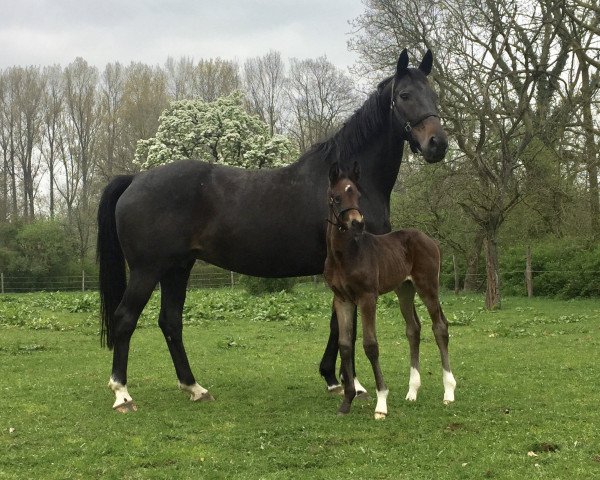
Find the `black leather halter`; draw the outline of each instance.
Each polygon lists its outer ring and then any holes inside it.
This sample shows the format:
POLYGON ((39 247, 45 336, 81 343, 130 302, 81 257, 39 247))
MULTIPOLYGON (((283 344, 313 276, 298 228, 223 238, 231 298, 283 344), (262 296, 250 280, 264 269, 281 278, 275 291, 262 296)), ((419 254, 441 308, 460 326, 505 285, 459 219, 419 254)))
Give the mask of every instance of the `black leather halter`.
MULTIPOLYGON (((406 134, 406 139, 409 143, 411 149, 415 154, 420 150, 420 146, 412 134, 413 128, 419 125, 428 118, 433 117, 440 118, 437 113, 427 112, 420 117, 415 121, 411 122, 407 118, 405 122, 400 121, 406 134)), ((393 122, 396 104, 395 89, 396 77, 394 76, 392 80, 390 110, 390 123, 393 122)))

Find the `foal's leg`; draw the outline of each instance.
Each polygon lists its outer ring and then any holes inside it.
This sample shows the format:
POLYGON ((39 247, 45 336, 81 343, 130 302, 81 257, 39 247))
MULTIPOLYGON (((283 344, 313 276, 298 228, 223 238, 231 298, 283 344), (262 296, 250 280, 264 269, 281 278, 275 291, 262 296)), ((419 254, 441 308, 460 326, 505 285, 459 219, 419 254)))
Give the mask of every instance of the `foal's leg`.
POLYGON ((443 313, 438 297, 437 290, 427 289, 422 292, 419 290, 419 295, 423 301, 431 318, 433 333, 440 352, 443 371, 444 399, 443 400, 444 404, 448 404, 454 401, 454 391, 456 386, 456 382, 450 368, 448 349, 449 338, 448 331, 448 323, 446 318, 443 313))
POLYGON ((379 353, 378 344, 376 336, 376 295, 365 295, 360 300, 359 304, 363 329, 363 346, 367 357, 371 363, 375 377, 377 394, 377 402, 375 412, 375 419, 384 419, 387 415, 387 402, 388 390, 385 384, 379 362, 379 353))
MULTIPOLYGON (((338 381, 335 374, 335 365, 338 353, 339 331, 338 321, 335 309, 333 306, 330 324, 330 333, 327 345, 320 364, 320 374, 325 378, 327 385, 327 390, 331 393, 336 393, 343 394, 344 390, 342 386, 338 381)), ((355 373, 355 352, 354 347, 356 339, 357 323, 357 311, 355 307, 353 315, 353 341, 352 362, 353 370, 355 373)), ((360 383, 355 376, 354 381, 355 389, 359 398, 367 398, 368 395, 366 390, 360 383)), ((345 378, 342 374, 342 381, 345 378)))
POLYGON ((353 327, 352 350, 352 365, 354 376, 353 380, 356 393, 356 398, 363 400, 368 400, 369 396, 367 390, 363 387, 359 381, 356 376, 356 367, 355 363, 356 359, 356 346, 358 315, 358 309, 356 306, 353 313, 353 327))
POLYGON ((406 326, 406 335, 409 343, 410 357, 410 368, 409 389, 405 399, 411 401, 416 401, 419 388, 421 384, 419 364, 419 354, 420 340, 421 324, 416 312, 414 305, 415 287, 411 281, 404 281, 396 291, 400 306, 401 312, 405 320, 406 326))
POLYGON ((193 260, 188 266, 170 269, 160 280, 161 290, 161 308, 159 320, 159 325, 163 333, 173 361, 180 388, 190 393, 191 401, 213 400, 212 396, 196 382, 191 370, 183 342, 182 333, 183 328, 182 317, 182 311, 186 296, 186 288, 191 268, 194 264, 193 260))
MULTIPOLYGON (((336 297, 334 300, 334 305, 338 321, 339 341, 339 348, 341 359, 341 368, 344 378, 354 378, 354 374, 352 362, 352 353, 353 347, 352 343, 353 333, 353 320, 352 318, 355 306, 352 302, 345 302, 336 297)), ((345 414, 349 413, 352 401, 356 395, 356 391, 353 382, 347 382, 344 386, 344 399, 338 411, 339 414, 345 414)))
POLYGON ((115 312, 114 329, 114 346, 112 372, 108 385, 115 394, 115 401, 112 408, 123 413, 138 410, 129 393, 127 387, 127 365, 131 337, 136 327, 140 314, 150 297, 158 279, 156 273, 137 269, 130 272, 130 279, 122 299, 115 312))

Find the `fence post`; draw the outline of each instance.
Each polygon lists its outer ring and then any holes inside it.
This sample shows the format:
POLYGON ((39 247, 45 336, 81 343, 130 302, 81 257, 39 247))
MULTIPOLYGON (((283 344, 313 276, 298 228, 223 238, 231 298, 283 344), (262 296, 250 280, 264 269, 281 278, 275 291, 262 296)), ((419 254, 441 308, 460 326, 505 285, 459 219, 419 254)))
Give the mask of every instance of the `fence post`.
POLYGON ((234 272, 232 271, 230 271, 230 278, 231 288, 234 288, 234 272))
POLYGON ((531 246, 527 246, 526 261, 525 278, 528 298, 533 298, 533 291, 532 268, 532 263, 531 246))
POLYGON ((0 274, 0 291, 3 295, 5 293, 4 290, 4 276, 3 272, 1 273, 0 274))
POLYGON ((82 282, 81 284, 82 292, 85 292, 85 270, 82 270, 82 282))
POLYGON ((454 254, 452 255, 454 274, 454 292, 457 296, 460 290, 460 285, 458 268, 456 258, 454 254))

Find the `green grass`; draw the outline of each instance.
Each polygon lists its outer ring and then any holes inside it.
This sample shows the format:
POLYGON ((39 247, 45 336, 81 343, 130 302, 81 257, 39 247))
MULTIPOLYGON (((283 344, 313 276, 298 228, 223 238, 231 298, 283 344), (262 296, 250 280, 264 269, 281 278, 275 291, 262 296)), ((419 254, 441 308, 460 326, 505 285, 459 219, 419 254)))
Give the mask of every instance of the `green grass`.
MULTIPOLYGON (((0 295, 0 478, 176 478, 277 479, 281 478, 506 479, 585 479, 600 478, 600 300, 561 301, 544 299, 505 298, 502 311, 485 312, 482 297, 445 295, 442 302, 451 324, 450 355, 457 386, 455 403, 444 407, 439 357, 424 310, 420 308, 423 324, 421 362, 422 385, 417 403, 404 402, 408 381, 408 348, 401 319, 393 297, 380 298, 378 326, 382 367, 390 391, 388 419, 378 422, 373 419, 375 401, 355 403, 348 417, 335 415, 341 399, 327 394, 317 370, 327 334, 331 296, 324 288, 302 285, 294 293, 255 298, 237 290, 191 292, 187 300, 185 338, 191 363, 199 382, 214 394, 216 402, 194 404, 177 390, 173 368, 160 330, 156 326, 158 299, 152 299, 134 336, 130 355, 129 388, 140 409, 136 414, 121 415, 110 410, 114 398, 107 387, 112 353, 99 348, 96 296, 91 294, 0 295)), ((361 351, 358 356, 358 377, 374 394, 374 383, 368 362, 361 351)))

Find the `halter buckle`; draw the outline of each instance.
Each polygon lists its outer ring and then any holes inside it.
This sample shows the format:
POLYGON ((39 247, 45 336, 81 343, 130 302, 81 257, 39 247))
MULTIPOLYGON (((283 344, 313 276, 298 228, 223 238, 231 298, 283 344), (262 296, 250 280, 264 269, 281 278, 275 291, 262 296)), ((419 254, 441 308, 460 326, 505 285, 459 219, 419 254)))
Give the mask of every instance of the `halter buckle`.
POLYGON ((410 133, 412 131, 412 127, 410 123, 410 122, 407 121, 404 127, 404 130, 408 133, 410 133))

